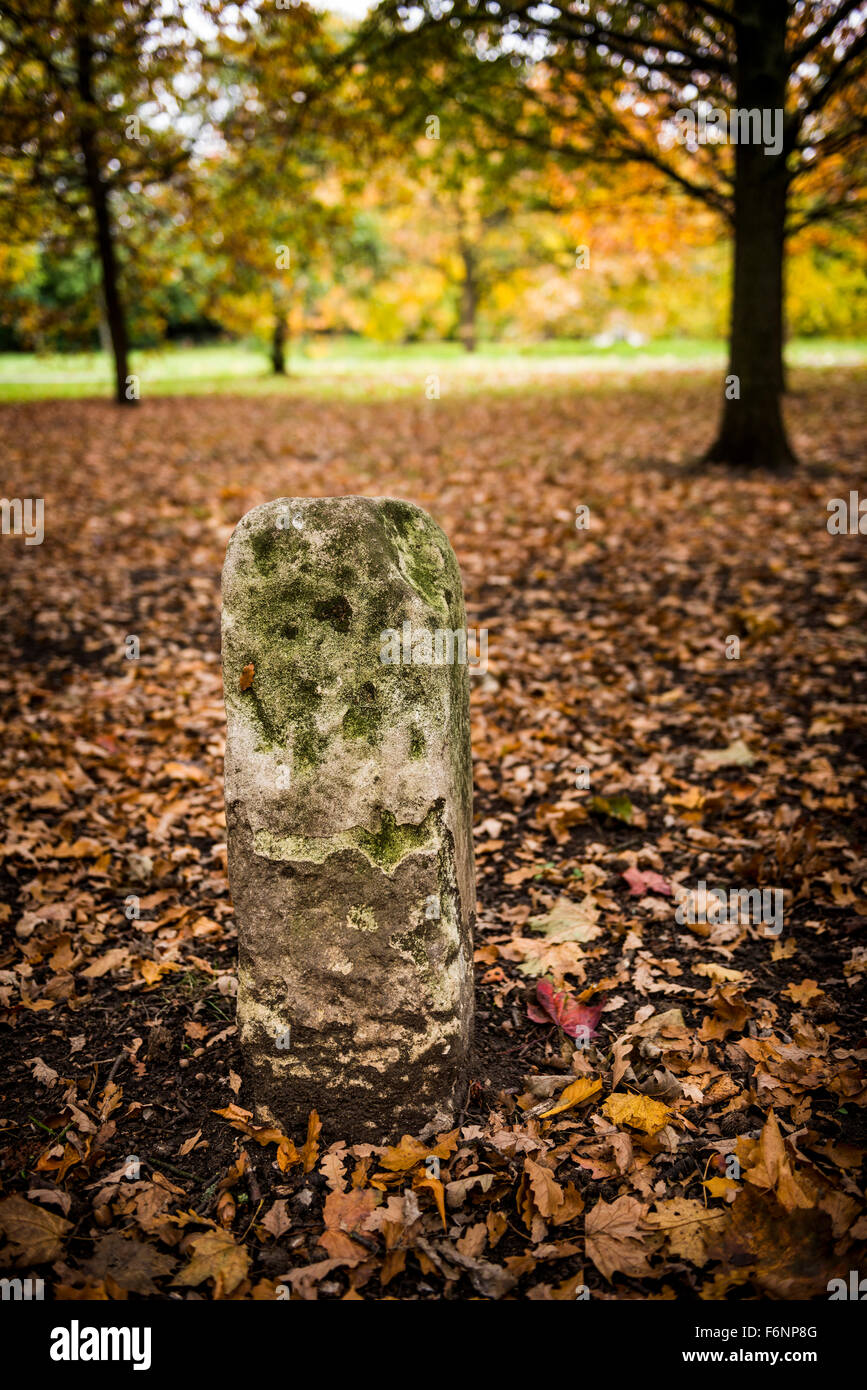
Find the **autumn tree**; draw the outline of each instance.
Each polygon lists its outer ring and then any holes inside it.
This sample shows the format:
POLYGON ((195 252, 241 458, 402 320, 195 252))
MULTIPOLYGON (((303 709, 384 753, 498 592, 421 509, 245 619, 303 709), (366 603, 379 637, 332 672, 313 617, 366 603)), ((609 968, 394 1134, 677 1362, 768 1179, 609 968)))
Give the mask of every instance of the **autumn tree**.
POLYGON ((92 245, 100 268, 103 307, 114 360, 116 401, 125 405, 136 398, 128 386, 129 360, 128 313, 122 288, 122 233, 116 200, 125 196, 138 197, 139 213, 147 215, 147 190, 177 174, 187 162, 200 124, 190 113, 196 94, 203 90, 203 33, 214 30, 219 6, 197 5, 195 30, 182 0, 5 0, 0 15, 0 190, 25 223, 36 219, 47 236, 60 226, 67 240, 92 245))
POLYGON ((716 439, 705 457, 744 466, 784 469, 794 461, 782 418, 784 261, 787 234, 804 221, 852 215, 864 206, 857 189, 867 127, 863 107, 867 18, 857 0, 696 0, 692 3, 604 2, 597 0, 555 0, 541 7, 528 0, 503 5, 496 0, 421 0, 410 8, 397 0, 385 0, 363 31, 359 44, 373 62, 418 63, 431 34, 444 29, 464 36, 464 56, 442 79, 468 108, 529 145, 547 148, 568 159, 603 163, 619 160, 650 166, 720 216, 734 238, 728 369, 738 386, 728 393, 716 439), (726 118, 733 109, 781 121, 780 140, 752 138, 725 145, 690 138, 687 117, 718 110, 726 118), (466 77, 467 58, 503 76, 504 103, 478 101, 466 77), (516 107, 513 90, 520 85, 523 99, 516 107))
POLYGON ((284 8, 246 8, 219 44, 220 121, 218 149, 198 165, 190 219, 203 243, 224 268, 215 310, 233 329, 268 333, 274 374, 285 375, 293 314, 303 318, 304 307, 334 268, 353 216, 355 192, 363 185, 366 156, 364 118, 350 115, 350 104, 335 99, 339 62, 345 36, 334 20, 301 3, 284 8))
POLYGON ((423 100, 412 125, 408 121, 402 150, 380 167, 375 188, 390 254, 421 265, 432 266, 455 292, 457 313, 456 334, 468 352, 476 350, 480 309, 507 277, 517 271, 550 260, 555 247, 566 260, 566 233, 550 216, 558 210, 550 184, 546 181, 544 157, 528 160, 521 149, 451 103, 437 103, 438 111, 427 111, 422 118, 423 100))

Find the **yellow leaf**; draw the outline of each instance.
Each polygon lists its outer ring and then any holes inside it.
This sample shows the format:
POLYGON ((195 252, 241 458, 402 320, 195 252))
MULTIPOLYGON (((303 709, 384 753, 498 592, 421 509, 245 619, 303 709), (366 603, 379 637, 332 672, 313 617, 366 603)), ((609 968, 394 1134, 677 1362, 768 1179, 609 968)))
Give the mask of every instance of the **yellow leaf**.
POLYGON ((171 962, 159 962, 149 959, 141 959, 134 962, 146 984, 152 986, 159 982, 163 975, 169 972, 181 970, 182 966, 171 962))
POLYGON ((823 996, 824 992, 814 979, 807 978, 798 983, 791 982, 782 992, 790 998, 798 1005, 805 1005, 823 996))
POLYGON ((559 1113, 588 1099, 603 1088, 601 1080, 587 1077, 579 1077, 564 1090, 553 1107, 541 1113, 540 1118, 546 1118, 559 1113))
POLYGON ((628 1125, 651 1135, 658 1133, 667 1123, 672 1113, 669 1108, 660 1102, 646 1096, 615 1092, 610 1095, 601 1107, 604 1114, 616 1125, 628 1125))
POLYGON ((648 1214, 645 1219, 648 1224, 665 1235, 670 1254, 678 1258, 687 1260, 698 1266, 705 1264, 708 1258, 708 1245, 718 1231, 720 1221, 724 1221, 726 1213, 718 1208, 707 1208, 701 1201, 679 1197, 656 1202, 656 1209, 648 1214))
POLYGON ((740 1191, 740 1185, 736 1180, 719 1177, 715 1177, 704 1181, 702 1184, 711 1197, 725 1197, 728 1193, 740 1191))
POLYGON ((459 1128, 448 1133, 433 1147, 427 1146, 411 1136, 405 1134, 398 1145, 389 1147, 378 1160, 381 1167, 393 1172, 407 1171, 430 1156, 447 1160, 458 1143, 459 1128))
POLYGON ((291 1139, 283 1139, 279 1144, 277 1152, 277 1161, 280 1171, 285 1172, 296 1162, 301 1162, 301 1157, 291 1139))
POLYGON ((447 1229, 445 1210, 444 1188, 442 1182, 438 1179, 417 1174, 413 1181, 413 1189, 428 1189, 433 1193, 444 1230, 447 1229))

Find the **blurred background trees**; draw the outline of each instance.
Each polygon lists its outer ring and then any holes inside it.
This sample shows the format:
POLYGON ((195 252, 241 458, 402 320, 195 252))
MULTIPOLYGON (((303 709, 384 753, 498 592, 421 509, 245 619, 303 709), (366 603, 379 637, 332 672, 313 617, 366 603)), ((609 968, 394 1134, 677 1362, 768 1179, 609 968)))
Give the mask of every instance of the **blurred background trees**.
POLYGON ((863 253, 867 17, 849 0, 721 0, 717 3, 496 3, 492 0, 386 0, 361 24, 291 0, 223 7, 209 0, 13 0, 0 11, 0 348, 55 351, 100 346, 112 352, 117 400, 132 401, 129 348, 234 335, 256 338, 277 374, 291 370, 293 344, 344 332, 393 343, 446 339, 473 350, 481 340, 729 338, 729 374, 738 378, 739 396, 727 396, 710 458, 754 466, 785 466, 792 459, 780 412, 786 334, 860 335, 867 329, 867 278, 863 253), (785 113, 782 150, 678 139, 678 111, 779 106, 785 113))

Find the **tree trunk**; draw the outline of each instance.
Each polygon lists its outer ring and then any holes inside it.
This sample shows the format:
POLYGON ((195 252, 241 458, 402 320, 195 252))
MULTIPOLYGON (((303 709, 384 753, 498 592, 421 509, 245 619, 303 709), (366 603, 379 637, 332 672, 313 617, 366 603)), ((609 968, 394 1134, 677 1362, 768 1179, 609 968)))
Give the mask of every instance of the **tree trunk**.
POLYGON ((125 315, 120 296, 117 267, 108 199, 108 190, 102 178, 91 119, 93 98, 91 74, 92 53, 90 41, 81 16, 78 37, 78 94, 84 107, 79 130, 79 142, 84 163, 85 177, 95 224, 97 245, 102 274, 105 315, 110 335, 115 368, 115 400, 122 405, 134 404, 138 398, 138 391, 128 391, 128 339, 125 315))
MULTIPOLYGON (((783 350, 783 269, 788 185, 785 148, 778 154, 766 153, 764 143, 738 143, 735 148, 734 266, 728 375, 737 381, 729 382, 718 436, 704 459, 744 467, 786 471, 795 461, 782 418, 781 399, 784 389, 783 350)), ((784 111, 787 70, 785 50, 787 0, 735 0, 735 14, 738 21, 737 105, 740 110, 784 111)))
POLYGON ((287 374, 285 347, 287 335, 287 327, 285 313, 280 309, 275 309, 275 315, 272 333, 271 355, 272 367, 274 374, 283 375, 287 374))
POLYGON ((462 243, 461 251, 464 273, 461 290, 460 327, 460 337, 464 347, 469 352, 476 351, 477 341, 476 323, 478 304, 478 287, 476 277, 476 265, 474 249, 466 243, 462 243))

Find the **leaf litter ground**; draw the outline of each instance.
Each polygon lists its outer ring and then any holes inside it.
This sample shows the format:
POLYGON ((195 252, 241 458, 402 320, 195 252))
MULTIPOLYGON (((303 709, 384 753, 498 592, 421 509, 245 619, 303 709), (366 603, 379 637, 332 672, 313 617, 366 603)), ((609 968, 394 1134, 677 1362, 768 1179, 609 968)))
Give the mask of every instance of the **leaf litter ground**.
POLYGON ((828 535, 827 502, 855 487, 865 444, 857 373, 796 373, 788 419, 807 466, 786 480, 691 470, 716 406, 702 377, 497 396, 443 402, 328 403, 272 397, 154 399, 127 413, 97 401, 8 406, 1 417, 7 496, 45 497, 45 544, 2 538, 3 855, 0 870, 0 1044, 3 1050, 0 1228, 4 1269, 46 1278, 54 1298, 534 1299, 827 1297, 828 1281, 864 1266, 864 979, 867 966, 863 783, 866 577, 864 537, 828 535), (478 874, 477 1045, 464 1111, 454 1132, 415 1135, 380 1149, 321 1132, 315 1113, 304 1135, 257 1129, 247 1109, 234 1028, 235 933, 226 877, 221 778, 223 719, 219 666, 219 571, 230 530, 246 509, 275 496, 349 493, 404 496, 429 509, 450 534, 463 568, 470 625, 489 629, 489 668, 472 682, 478 874), (783 890, 783 929, 775 935, 740 910, 703 922, 700 888, 783 890), (127 636, 139 636, 140 660, 125 659, 127 636), (575 529, 577 506, 589 507, 589 530, 575 529))

